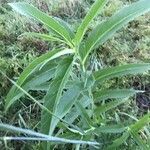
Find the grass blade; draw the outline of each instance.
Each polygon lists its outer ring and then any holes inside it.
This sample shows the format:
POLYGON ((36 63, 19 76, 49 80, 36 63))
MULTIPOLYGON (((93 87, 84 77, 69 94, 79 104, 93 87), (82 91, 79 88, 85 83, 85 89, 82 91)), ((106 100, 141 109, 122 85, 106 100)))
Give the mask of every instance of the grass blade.
POLYGON ((145 142, 140 138, 139 134, 132 131, 133 132, 130 132, 131 135, 135 141, 139 146, 142 150, 149 150, 149 149, 146 144, 147 143, 143 143, 145 142))
MULTIPOLYGON (((0 124, 0 130, 3 131, 4 131, 4 130, 13 132, 17 133, 21 133, 26 134, 32 136, 35 136, 32 138, 34 138, 35 141, 35 138, 34 137, 38 137, 37 138, 37 140, 41 139, 42 141, 42 139, 48 141, 54 142, 65 143, 80 144, 96 145, 100 145, 98 144, 100 143, 87 141, 75 140, 71 140, 62 138, 56 137, 51 136, 40 133, 27 129, 25 129, 9 125, 1 123, 0 124)), ((29 137, 24 137, 22 138, 26 139, 29 137)), ((5 138, 6 140, 8 139, 6 138, 5 138)))

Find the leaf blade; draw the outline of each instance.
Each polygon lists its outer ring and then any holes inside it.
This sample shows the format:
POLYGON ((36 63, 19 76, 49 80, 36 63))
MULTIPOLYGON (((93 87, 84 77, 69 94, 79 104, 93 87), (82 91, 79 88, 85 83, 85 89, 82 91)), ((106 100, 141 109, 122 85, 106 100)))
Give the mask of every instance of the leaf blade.
POLYGON ((53 35, 44 34, 42 33, 30 32, 26 32, 20 35, 21 36, 25 36, 33 38, 38 38, 45 41, 55 41, 68 44, 66 41, 60 39, 60 38, 53 35))
POLYGON ((96 114, 103 113, 110 110, 111 109, 112 109, 122 104, 123 103, 124 103, 130 99, 126 98, 124 99, 119 99, 105 103, 104 105, 97 107, 96 106, 95 112, 96 114))
POLYGON ((88 27, 88 26, 91 22, 96 16, 101 9, 105 4, 107 0, 96 0, 87 14, 79 27, 75 36, 75 39, 74 40, 76 44, 79 44, 81 41, 88 27))
MULTIPOLYGON (((23 85, 26 80, 30 75, 36 68, 38 65, 42 64, 45 60, 50 59, 48 60, 52 60, 58 57, 58 53, 62 53, 61 50, 57 49, 59 50, 56 50, 50 51, 37 58, 33 61, 32 62, 32 63, 27 66, 21 74, 17 82, 18 85, 21 86, 23 85)), ((13 86, 10 90, 8 94, 7 94, 5 106, 5 108, 6 112, 9 108, 19 97, 15 97, 17 92, 18 92, 18 88, 15 86, 13 86)))
MULTIPOLYGON (((73 84, 63 96, 60 100, 60 103, 59 101, 57 108, 56 106, 55 112, 54 114, 60 117, 61 118, 62 118, 67 114, 78 99, 78 98, 80 94, 83 89, 83 84, 73 84)), ((50 129, 54 129, 58 123, 60 121, 58 120, 60 119, 56 118, 53 117, 51 122, 50 129)))
POLYGON ((72 44, 71 39, 69 34, 67 30, 56 20, 52 17, 51 17, 37 9, 37 8, 24 2, 19 2, 15 3, 9 3, 10 6, 15 10, 21 14, 27 17, 31 17, 39 21, 47 26, 57 33, 61 36, 69 43, 70 43, 71 46, 72 44))
POLYGON ((130 136, 128 132, 124 132, 122 136, 114 140, 112 144, 107 147, 106 150, 110 150, 115 149, 121 145, 122 143, 126 142, 126 141, 129 137, 130 136))
POLYGON ((140 91, 132 89, 115 89, 111 90, 107 89, 103 89, 105 90, 98 91, 93 94, 94 100, 94 102, 99 102, 103 100, 110 99, 116 99, 120 98, 119 99, 128 97, 132 96, 137 93, 139 92, 143 92, 141 91, 140 91))
POLYGON ((98 82, 102 82, 104 81, 115 77, 119 77, 131 74, 137 74, 145 72, 149 70, 150 70, 150 64, 148 63, 144 63, 142 64, 130 64, 119 66, 109 68, 103 69, 99 71, 94 72, 93 75, 97 83, 98 82))
POLYGON ((131 133, 132 132, 136 132, 136 133, 141 130, 144 126, 150 122, 150 113, 148 113, 145 115, 139 120, 134 124, 130 126, 131 133))
POLYGON ((47 139, 47 141, 56 142, 65 143, 80 144, 96 145, 100 145, 98 144, 100 143, 87 141, 77 140, 73 140, 67 139, 56 137, 51 136, 44 134, 33 131, 29 129, 25 129, 18 127, 13 126, 6 124, 0 123, 0 130, 3 131, 4 131, 4 130, 13 132, 17 133, 21 133, 33 136, 32 138, 34 137, 41 138, 42 141, 42 139, 45 140, 47 139))
POLYGON ((117 13, 108 19, 107 21, 103 22, 96 27, 91 33, 86 41, 85 46, 85 48, 80 50, 80 54, 83 61, 83 65, 85 63, 87 58, 89 54, 93 49, 95 46, 100 45, 101 45, 111 37, 112 37, 114 33, 120 29, 126 24, 130 21, 132 21, 134 18, 139 16, 149 11, 150 9, 150 1, 148 0, 141 0, 137 2, 130 5, 129 6, 122 9, 117 13))

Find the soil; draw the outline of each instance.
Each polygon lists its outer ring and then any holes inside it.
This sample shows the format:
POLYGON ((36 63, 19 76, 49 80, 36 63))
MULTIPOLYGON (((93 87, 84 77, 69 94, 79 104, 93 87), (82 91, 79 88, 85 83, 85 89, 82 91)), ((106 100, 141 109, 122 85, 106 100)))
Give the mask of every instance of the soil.
POLYGON ((136 97, 136 101, 137 105, 140 110, 145 112, 146 111, 150 110, 150 84, 149 84, 145 85, 145 86, 143 90, 146 91, 142 93, 138 93, 136 97))

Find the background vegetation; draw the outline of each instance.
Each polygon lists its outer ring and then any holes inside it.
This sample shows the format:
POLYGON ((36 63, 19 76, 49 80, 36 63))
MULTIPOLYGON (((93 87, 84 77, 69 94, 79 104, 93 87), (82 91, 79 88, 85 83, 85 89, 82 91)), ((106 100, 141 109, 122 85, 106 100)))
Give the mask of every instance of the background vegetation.
MULTIPOLYGON (((0 4, 0 67, 11 79, 16 80, 25 67, 37 56, 39 56, 47 51, 65 45, 60 45, 35 39, 20 36, 23 32, 32 31, 46 33, 45 28, 41 24, 31 21, 11 10, 11 9, 6 3, 11 1, 2 0, 0 4)), ((150 62, 150 53, 149 49, 150 45, 150 15, 148 13, 131 22, 121 30, 110 40, 105 44, 99 48, 97 50, 91 57, 91 64, 98 68, 104 68, 107 66, 114 66, 129 63, 150 62)), ((150 110, 150 77, 149 74, 139 75, 135 77, 130 76, 112 80, 105 85, 114 88, 131 88, 146 91, 133 97, 131 101, 110 112, 107 117, 111 120, 115 120, 118 124, 122 121, 126 121, 127 124, 140 118, 150 110)), ((31 128, 37 130, 39 126, 40 114, 40 108, 25 97, 24 97, 6 114, 4 114, 4 105, 6 96, 11 86, 11 84, 6 77, 0 75, 0 121, 25 128, 31 128)), ((57 16, 70 23, 74 28, 78 27, 80 22, 88 11, 93 1, 91 0, 82 1, 76 0, 56 0, 52 1, 40 0, 36 1, 32 0, 28 0, 28 2, 33 4, 43 11, 51 15, 57 16)), ((89 31, 93 29, 100 20, 106 19, 112 15, 116 11, 125 5, 133 2, 137 0, 110 0, 105 10, 94 21, 94 23, 90 25, 89 31)), ((35 149, 38 147, 38 143, 32 143, 32 147, 30 142, 6 142, 0 141, 0 149, 35 149)), ((140 149, 138 145, 131 138, 120 149, 140 149)), ((107 135, 103 134, 103 138, 99 141, 108 141, 117 136, 107 135)), ((43 92, 32 93, 36 99, 41 99, 43 92)))

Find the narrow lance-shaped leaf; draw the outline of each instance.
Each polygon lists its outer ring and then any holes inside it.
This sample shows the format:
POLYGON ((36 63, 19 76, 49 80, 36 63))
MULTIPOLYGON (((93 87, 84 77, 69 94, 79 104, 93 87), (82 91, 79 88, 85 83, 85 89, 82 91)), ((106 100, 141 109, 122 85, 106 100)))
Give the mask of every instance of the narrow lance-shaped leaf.
POLYGON ((81 41, 88 27, 88 26, 91 22, 96 16, 98 13, 102 8, 106 2, 108 0, 96 0, 89 11, 88 12, 84 19, 83 20, 77 31, 76 36, 75 34, 75 38, 74 40, 76 44, 79 44, 81 41))
POLYGON ((120 66, 114 67, 103 69, 99 71, 94 72, 93 75, 95 79, 95 81, 96 83, 101 82, 101 83, 106 80, 116 77, 119 77, 131 74, 137 74, 146 72, 146 71, 150 70, 150 64, 148 63, 144 63, 142 64, 129 64, 120 66))
POLYGON ((68 31, 68 32, 70 35, 71 39, 73 39, 75 35, 74 30, 71 26, 71 25, 66 22, 63 20, 57 17, 53 17, 68 31))
POLYGON ((60 38, 55 36, 56 35, 50 35, 41 33, 31 32, 26 32, 21 35, 22 36, 23 36, 31 38, 38 38, 45 41, 54 41, 68 44, 68 43, 60 38))
POLYGON ((139 146, 144 150, 148 150, 149 148, 148 147, 140 137, 138 133, 140 130, 150 123, 150 113, 149 113, 145 115, 139 120, 134 124, 129 126, 129 130, 128 131, 139 146))
POLYGON ((137 2, 132 4, 131 5, 126 7, 122 9, 114 15, 108 19, 109 20, 103 22, 96 27, 90 34, 87 40, 86 39, 85 47, 82 49, 80 49, 80 54, 84 64, 89 54, 93 49, 96 46, 101 45, 111 37, 115 34, 114 33, 120 29, 126 24, 130 21, 134 19, 134 18, 139 16, 149 11, 150 9, 150 1, 148 0, 141 0, 137 2))
POLYGON ((46 60, 45 61, 41 66, 41 68, 42 68, 53 59, 58 58, 61 56, 69 54, 73 54, 74 52, 74 50, 72 49, 65 49, 63 50, 62 50, 56 54, 52 57, 46 60))
POLYGON ((107 147, 106 150, 110 150, 115 149, 117 148, 125 142, 127 142, 125 141, 129 138, 130 134, 128 132, 124 132, 122 136, 114 140, 112 144, 107 147))
MULTIPOLYGON (((68 113, 65 117, 65 121, 70 122, 68 123, 73 123, 76 118, 78 118, 78 117, 80 114, 77 109, 78 108, 74 107, 69 111, 72 113, 68 113)), ((80 100, 80 105, 81 103, 82 107, 86 108, 87 107, 91 104, 91 98, 89 96, 85 95, 84 94, 80 100)))
POLYGON ((118 99, 108 102, 103 105, 96 107, 95 112, 96 114, 103 113, 116 107, 123 103, 124 103, 130 99, 126 98, 123 98, 125 99, 118 99))
POLYGON ((78 101, 75 102, 75 107, 74 107, 70 110, 70 114, 69 112, 65 117, 65 120, 70 123, 73 123, 75 119, 76 119, 80 116, 84 119, 81 119, 82 123, 84 122, 87 127, 87 128, 91 128, 93 124, 92 120, 90 118, 92 114, 92 108, 86 110, 86 106, 87 107, 91 104, 93 104, 93 100, 91 94, 90 96, 89 91, 92 89, 90 89, 92 86, 94 82, 93 80, 93 76, 92 78, 88 76, 88 78, 84 84, 84 90, 81 90, 80 92, 81 94, 79 98, 78 97, 78 101))
MULTIPOLYGON (((50 110, 51 112, 55 113, 56 108, 58 105, 60 101, 62 94, 64 88, 66 84, 69 77, 70 73, 72 67, 73 59, 72 57, 68 57, 61 61, 58 66, 56 72, 56 76, 53 81, 50 85, 49 90, 48 89, 47 94, 44 99, 44 106, 50 110)), ((52 119, 52 115, 51 117, 46 111, 42 111, 42 115, 41 122, 42 122, 41 127, 41 132, 45 134, 52 135, 54 129, 52 129, 50 128, 52 119)), ((47 147, 47 143, 43 144, 44 148, 45 150, 47 147)))
POLYGON ((30 90, 41 91, 48 91, 50 83, 51 82, 45 82, 37 85, 32 89, 30 90))
POLYGON ((143 127, 149 123, 150 123, 150 113, 149 113, 145 115, 141 118, 141 119, 134 124, 130 126, 130 130, 128 131, 135 132, 139 132, 143 127))
POLYGON ((71 44, 69 45, 72 45, 71 38, 68 32, 65 27, 64 27, 55 19, 54 18, 54 17, 49 16, 46 14, 42 12, 33 6, 23 2, 19 2, 17 3, 9 3, 10 6, 15 10, 21 14, 27 16, 27 17, 31 17, 39 21, 50 28, 51 29, 57 33, 62 37, 69 43, 71 44))
POLYGON ((74 125, 69 123, 70 122, 67 122, 63 119, 62 119, 57 116, 47 108, 43 105, 37 100, 27 92, 19 86, 15 83, 17 82, 15 82, 8 77, 4 72, 0 70, 0 73, 4 76, 13 84, 24 93, 24 94, 30 98, 30 100, 31 100, 36 104, 43 110, 47 112, 49 114, 56 117, 57 118, 63 122, 65 126, 68 125, 74 129, 75 130, 79 131, 80 132, 84 132, 82 130, 74 125))
MULTIPOLYGON (((22 87, 27 93, 30 90, 43 90, 45 88, 40 86, 42 85, 52 78, 54 77, 55 71, 56 68, 55 68, 54 64, 49 64, 47 65, 43 68, 40 70, 36 69, 36 71, 28 77, 26 81, 22 86, 22 87)), ((11 102, 10 100, 8 105, 12 105, 10 104, 16 101, 14 100, 16 100, 23 96, 25 94, 15 86, 12 87, 14 88, 15 92, 14 91, 11 95, 13 99, 11 99, 11 102)))
MULTIPOLYGON (((95 145, 99 145, 99 143, 95 142, 86 141, 78 140, 72 140, 63 138, 55 137, 40 133, 33 131, 29 129, 25 129, 18 127, 13 126, 6 124, 0 123, 0 131, 5 131, 9 132, 7 131, 18 133, 26 134, 32 136, 31 139, 32 141, 32 137, 35 141, 37 137, 37 140, 40 140, 52 142, 67 143, 78 144, 82 144, 95 145)), ((4 138, 0 137, 0 139, 4 139, 7 141, 7 137, 6 139, 5 138, 4 136, 4 138)), ((24 137, 24 139, 26 139, 29 137, 24 137)), ((11 138, 8 138, 9 139, 11 138)))
POLYGON ((103 100, 110 99, 116 99, 120 98, 119 99, 128 97, 132 96, 137 93, 139 92, 143 92, 141 91, 140 91, 132 89, 115 89, 113 90, 107 89, 99 91, 98 91, 94 93, 93 92, 94 102, 99 102, 103 100))
MULTIPOLYGON (((92 120, 89 115, 86 109, 85 107, 84 109, 84 105, 83 107, 80 101, 77 101, 75 105, 78 112, 78 114, 80 114, 81 115, 83 124, 87 126, 87 128, 91 128, 93 124, 92 120)), ((88 111, 89 111, 89 110, 88 109, 88 111)))
MULTIPOLYGON (((43 63, 48 59, 49 59, 49 61, 56 58, 60 56, 61 55, 57 55, 61 53, 63 55, 62 51, 58 49, 59 50, 56 50, 50 51, 37 58, 30 64, 28 64, 30 65, 26 67, 23 72, 20 76, 17 82, 18 85, 21 86, 24 84, 25 84, 26 80, 31 74, 32 73, 34 72, 37 67, 43 63)), ((17 96, 18 92, 18 88, 15 86, 13 86, 7 95, 6 99, 5 108, 6 112, 8 109, 20 96, 19 97, 17 96)))
POLYGON ((30 75, 22 85, 22 88, 24 89, 23 87, 26 87, 31 90, 35 90, 33 89, 37 87, 36 86, 40 85, 48 81, 54 77, 55 76, 56 66, 57 68, 57 63, 55 62, 50 62, 41 69, 41 65, 38 66, 33 73, 30 74, 30 75))
POLYGON ((113 132, 113 134, 125 132, 124 131, 128 128, 123 126, 123 125, 105 125, 95 128, 95 130, 93 132, 96 134, 104 133, 107 134, 112 134, 113 132))
MULTIPOLYGON (((78 99, 80 94, 82 91, 84 86, 82 82, 81 84, 73 84, 64 94, 60 100, 60 101, 56 107, 55 110, 54 114, 57 116, 60 116, 58 117, 62 118, 70 111, 72 107, 78 99)), ((55 117, 52 117, 51 125, 50 126, 50 130, 54 130, 56 126, 59 121, 59 119, 55 117)))
MULTIPOLYGON (((134 124, 129 126, 128 128, 130 129, 125 132, 124 133, 121 137, 116 139, 117 140, 114 140, 112 144, 105 149, 110 150, 117 148, 118 147, 125 142, 130 135, 132 135, 137 143, 141 145, 139 146, 143 145, 143 143, 140 139, 139 141, 139 138, 137 134, 139 131, 140 130, 147 124, 150 122, 150 113, 147 114, 134 124)), ((145 146, 141 148, 145 148, 147 150, 147 147, 145 146)))

